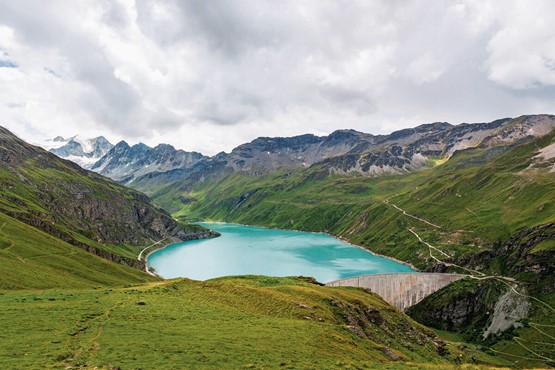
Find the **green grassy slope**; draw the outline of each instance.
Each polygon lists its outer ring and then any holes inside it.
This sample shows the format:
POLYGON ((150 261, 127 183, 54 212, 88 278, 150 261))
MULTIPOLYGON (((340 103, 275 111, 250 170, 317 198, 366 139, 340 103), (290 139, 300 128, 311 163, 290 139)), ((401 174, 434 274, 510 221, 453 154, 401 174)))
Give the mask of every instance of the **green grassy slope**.
POLYGON ((70 288, 74 289, 125 285, 143 283, 155 279, 139 270, 110 262, 62 241, 52 236, 5 215, 0 212, 0 290, 35 289, 70 288))
POLYGON ((126 289, 36 292, 31 293, 11 292, 0 295, 0 304, 3 309, 3 320, 10 323, 0 333, 0 365, 5 368, 57 367, 139 368, 366 368, 451 368, 455 363, 471 361, 504 364, 472 348, 466 348, 442 342, 433 332, 414 322, 375 296, 353 288, 332 288, 316 286, 294 278, 236 277, 204 282, 177 280, 126 289))
MULTIPOLYGON (((130 243, 112 243, 103 240, 96 231, 97 229, 108 230, 108 234, 115 240, 124 238, 124 231, 106 214, 100 221, 103 225, 93 224, 94 220, 84 213, 81 217, 70 213, 81 206, 75 194, 83 189, 84 202, 90 198, 99 203, 99 212, 122 209, 132 206, 133 200, 142 198, 140 193, 130 190, 96 175, 78 169, 61 160, 54 159, 53 163, 46 167, 34 160, 27 160, 24 165, 18 168, 18 174, 0 168, 0 211, 27 223, 49 231, 50 233, 73 243, 80 243, 128 257, 135 257, 141 246, 130 243), (70 212, 59 211, 62 209, 71 209, 70 212), (103 210, 102 203, 106 204, 103 210)), ((140 245, 148 243, 149 239, 143 238, 140 245)))

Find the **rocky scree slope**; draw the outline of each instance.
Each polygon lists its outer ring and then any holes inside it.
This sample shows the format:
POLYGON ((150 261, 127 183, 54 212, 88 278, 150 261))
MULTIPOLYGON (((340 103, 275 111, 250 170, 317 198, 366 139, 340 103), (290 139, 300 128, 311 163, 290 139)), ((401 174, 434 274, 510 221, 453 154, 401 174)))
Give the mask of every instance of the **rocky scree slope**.
POLYGON ((199 227, 178 223, 171 216, 161 209, 156 207, 146 195, 127 188, 97 174, 83 169, 72 162, 64 160, 40 148, 28 144, 18 138, 4 128, 0 128, 0 211, 14 218, 44 231, 62 240, 114 261, 142 268, 144 264, 134 258, 139 248, 161 239, 180 240, 210 236, 210 232, 199 227))

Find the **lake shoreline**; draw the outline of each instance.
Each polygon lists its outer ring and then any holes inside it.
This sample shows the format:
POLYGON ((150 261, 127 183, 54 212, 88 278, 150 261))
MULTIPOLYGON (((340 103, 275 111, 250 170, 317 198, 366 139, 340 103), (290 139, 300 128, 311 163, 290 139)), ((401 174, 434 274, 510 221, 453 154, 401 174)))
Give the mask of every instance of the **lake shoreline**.
MULTIPOLYGON (((369 274, 392 273, 419 273, 417 269, 409 263, 376 253, 362 246, 354 244, 342 237, 323 232, 305 231, 236 223, 216 222, 205 221, 197 223, 211 231, 235 234, 233 241, 227 240, 203 245, 206 249, 200 250, 196 247, 189 251, 174 252, 182 253, 181 260, 170 261, 165 254, 158 255, 163 260, 153 260, 151 255, 177 243, 167 243, 152 250, 146 255, 145 262, 149 273, 153 275, 149 261, 158 267, 159 271, 154 270, 155 275, 164 278, 161 273, 167 278, 186 277, 198 280, 206 280, 220 276, 249 274, 274 276, 287 276, 308 275, 313 276, 321 281, 333 280, 329 273, 333 272, 340 278, 369 274), (296 249, 300 248, 310 252, 301 252, 303 262, 297 266, 297 262, 284 270, 283 266, 273 271, 273 266, 269 268, 260 268, 261 262, 256 259, 257 254, 272 251, 280 250, 284 239, 279 240, 275 246, 271 240, 282 233, 287 237, 297 233, 289 246, 291 253, 298 253, 296 249), (239 253, 252 259, 248 263, 239 259, 234 263, 235 257, 228 261, 229 266, 219 271, 215 271, 214 275, 203 271, 201 266, 190 261, 204 260, 208 267, 213 263, 219 264, 218 252, 214 253, 212 248, 238 248, 253 247, 253 240, 261 246, 254 255, 244 249, 239 253), (244 263, 247 268, 236 268, 244 263), (257 235, 257 239, 252 239, 253 232, 257 235), (348 247, 353 247, 361 252, 356 252, 348 247), (316 273, 314 267, 322 270, 316 273), (346 247, 344 252, 338 251, 346 247), (305 270, 304 263, 308 263, 305 270)), ((271 262, 280 265, 280 258, 269 257, 271 262)), ((177 254, 169 253, 175 258, 177 254)))
POLYGON ((175 244, 175 242, 154 249, 150 251, 150 252, 146 254, 144 262, 145 262, 145 272, 152 276, 158 277, 162 279, 167 280, 166 279, 156 273, 156 271, 153 267, 151 272, 149 265, 148 264, 148 259, 151 254, 158 251, 166 248, 173 244, 175 244))
POLYGON ((161 278, 165 280, 166 279, 158 274, 154 268, 151 272, 148 262, 150 255, 154 253, 164 249, 174 244, 190 241, 214 238, 221 236, 221 234, 210 229, 205 232, 189 234, 195 236, 191 238, 186 240, 173 239, 173 241, 160 247, 155 248, 146 254, 144 261, 145 265, 145 270, 149 275, 161 278))
POLYGON ((355 244, 349 241, 345 238, 340 236, 338 236, 331 234, 327 234, 343 242, 352 246, 363 250, 376 256, 388 259, 401 264, 408 266, 416 272, 422 272, 422 271, 418 269, 413 265, 411 263, 396 259, 396 258, 378 253, 370 250, 360 245, 355 244))

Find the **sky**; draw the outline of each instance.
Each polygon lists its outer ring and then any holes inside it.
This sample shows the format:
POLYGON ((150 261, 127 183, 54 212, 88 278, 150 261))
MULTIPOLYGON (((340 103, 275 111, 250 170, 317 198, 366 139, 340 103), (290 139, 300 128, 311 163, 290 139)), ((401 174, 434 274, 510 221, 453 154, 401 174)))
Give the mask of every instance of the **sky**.
POLYGON ((381 1, 329 0, 171 0, 57 1, 0 0, 0 124, 27 141, 37 142, 60 135, 66 137, 78 134, 88 137, 103 135, 111 141, 143 142, 151 146, 162 143, 211 155, 261 136, 291 136, 306 133, 321 135, 348 128, 379 135, 429 122, 485 122, 524 114, 555 113, 555 0, 473 0, 385 0, 381 1))

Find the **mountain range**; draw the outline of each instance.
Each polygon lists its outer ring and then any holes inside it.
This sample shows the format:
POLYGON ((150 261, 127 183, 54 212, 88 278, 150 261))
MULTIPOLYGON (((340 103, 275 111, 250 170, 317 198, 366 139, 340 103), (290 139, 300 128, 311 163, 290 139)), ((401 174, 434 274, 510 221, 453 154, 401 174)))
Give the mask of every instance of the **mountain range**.
MULTIPOLYGON (((146 190, 176 181, 194 184, 212 178, 216 178, 233 173, 242 173, 255 176, 268 174, 281 168, 306 168, 318 164, 332 173, 343 175, 357 173, 366 176, 374 176, 406 173, 431 167, 450 158, 455 152, 477 147, 491 147, 514 143, 545 135, 555 128, 555 116, 547 115, 521 117, 517 119, 505 118, 486 123, 452 125, 445 122, 436 122, 394 132, 388 135, 375 135, 349 130, 339 130, 322 137, 309 134, 286 138, 261 137, 235 148, 229 153, 222 152, 212 157, 208 157, 196 152, 177 151, 172 145, 162 144, 152 148, 142 143, 130 146, 124 140, 113 146, 102 137, 89 140, 78 140, 78 136, 71 138, 64 146, 49 150, 63 158, 72 159, 86 168, 141 190, 146 190)), ((52 142, 61 142, 60 136, 52 142)))
POLYGON ((130 183, 144 175, 153 172, 165 172, 180 168, 191 168, 200 161, 208 158, 196 152, 186 152, 182 150, 176 150, 173 146, 166 144, 160 144, 153 148, 149 147, 142 143, 130 146, 123 140, 106 152, 104 156, 91 166, 90 169, 103 175, 126 184, 130 183))
MULTIPOLYGON (((67 209, 79 208, 81 193, 67 188, 66 182, 82 171, 94 183, 108 184, 129 199, 141 199, 155 209, 159 204, 175 218, 172 230, 191 228, 190 222, 203 219, 329 233, 374 252, 409 263, 420 271, 464 273, 474 277, 457 281, 429 296, 407 312, 417 321, 466 343, 457 349, 479 346, 494 354, 499 363, 490 358, 484 360, 488 364, 549 368, 553 365, 553 308, 555 306, 555 115, 530 115, 467 125, 437 122, 380 136, 343 129, 322 137, 308 134, 289 138, 259 138, 211 157, 181 151, 164 144, 152 148, 143 144, 131 145, 121 141, 90 167, 101 173, 113 177, 117 184, 44 152, 30 157, 47 158, 46 165, 34 158, 20 171, 19 163, 7 169, 5 189, 15 184, 17 191, 4 190, 4 210, 11 218, 20 213, 18 220, 39 223, 49 232, 48 220, 62 231, 70 229, 75 239, 101 244, 95 247, 112 250, 131 258, 137 255, 138 249, 127 245, 165 236, 152 232, 161 221, 147 223, 141 239, 125 239, 117 231, 124 225, 103 223, 84 209, 79 215, 67 209), (517 321, 510 318, 514 309, 524 312, 517 321), (62 163, 74 172, 63 171, 50 163, 62 163), (66 206, 58 211, 55 199, 62 199, 66 206), (495 335, 484 331, 493 327, 495 335)), ((365 314, 350 303, 341 302, 338 306, 349 327, 356 320, 374 320, 374 313, 365 314)), ((234 294, 255 294, 253 288, 267 283, 254 277, 249 284, 240 279, 224 280, 224 285, 215 289, 231 289, 227 285, 249 286, 249 293, 234 289, 234 294)), ((285 283, 287 292, 298 291, 299 281, 285 283)), ((196 291, 197 302, 205 296, 186 284, 188 292, 196 291)), ((137 205, 128 204, 117 212, 126 213, 137 205)), ((81 179, 75 189, 93 186, 81 179)), ((210 236, 202 229, 189 229, 189 232, 210 236)), ((407 343, 396 343, 397 355, 407 343)), ((101 206, 95 201, 85 208, 96 209, 101 206)), ((166 286, 161 293, 182 288, 166 286)), ((91 191, 99 199, 104 190, 91 191)), ((409 319, 396 318, 396 325, 409 319)))

